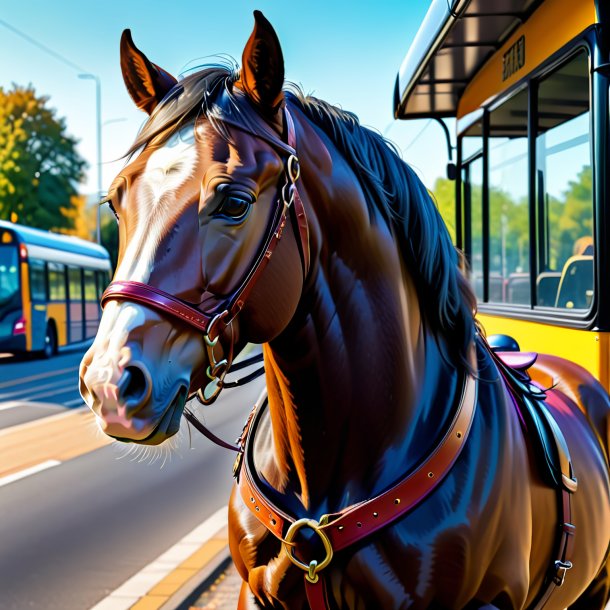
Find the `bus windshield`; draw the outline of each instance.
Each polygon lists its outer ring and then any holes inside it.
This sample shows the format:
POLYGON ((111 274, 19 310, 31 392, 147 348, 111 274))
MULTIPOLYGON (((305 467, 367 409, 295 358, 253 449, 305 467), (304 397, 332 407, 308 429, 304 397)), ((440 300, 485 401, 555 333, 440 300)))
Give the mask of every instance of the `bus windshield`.
POLYGON ((9 302, 17 293, 19 288, 18 271, 18 253, 16 245, 1 244, 0 247, 0 306, 9 302))

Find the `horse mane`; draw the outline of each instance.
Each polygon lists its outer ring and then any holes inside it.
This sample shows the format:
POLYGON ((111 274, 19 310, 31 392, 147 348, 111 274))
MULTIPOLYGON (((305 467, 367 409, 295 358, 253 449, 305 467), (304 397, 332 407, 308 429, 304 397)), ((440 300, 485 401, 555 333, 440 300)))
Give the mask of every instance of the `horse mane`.
MULTIPOLYGON (((393 230, 403 259, 415 283, 423 316, 433 333, 445 337, 452 356, 468 367, 468 352, 475 333, 474 315, 476 300, 469 283, 461 271, 459 254, 452 244, 448 231, 430 195, 416 174, 401 158, 395 146, 377 133, 362 126, 355 115, 304 93, 292 84, 286 92, 287 105, 297 107, 311 122, 325 133, 352 167, 365 193, 370 213, 378 211, 393 230)), ((232 88, 239 72, 226 66, 210 66, 189 75, 177 83, 147 120, 127 154, 131 154, 159 135, 165 140, 185 125, 201 116, 207 118, 222 137, 230 139, 223 121, 223 112, 227 112, 234 124, 237 116, 246 130, 263 136, 263 119, 259 119, 250 111, 240 111, 238 99, 232 88), (221 91, 224 95, 226 108, 214 102, 221 91)))
POLYGON ((396 147, 378 133, 361 125, 357 116, 311 96, 305 96, 294 84, 287 96, 289 101, 298 108, 329 137, 353 168, 365 193, 370 213, 374 205, 393 229, 404 261, 415 283, 423 316, 432 330, 448 338, 448 346, 455 345, 454 355, 469 368, 467 354, 475 332, 474 314, 476 299, 469 283, 460 270, 460 255, 453 245, 443 220, 428 191, 413 170, 402 160, 396 147))

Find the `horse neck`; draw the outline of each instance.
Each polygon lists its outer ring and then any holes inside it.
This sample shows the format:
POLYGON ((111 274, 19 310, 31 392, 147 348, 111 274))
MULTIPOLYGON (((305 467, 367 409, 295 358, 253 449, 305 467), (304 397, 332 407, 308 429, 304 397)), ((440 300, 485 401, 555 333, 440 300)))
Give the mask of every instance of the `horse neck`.
POLYGON ((452 397, 456 376, 447 370, 436 344, 424 331, 414 284, 403 264, 390 229, 380 215, 371 221, 357 178, 327 140, 325 146, 333 157, 326 167, 320 150, 315 153, 315 167, 309 165, 307 155, 300 151, 305 197, 308 203, 314 265, 294 318, 284 333, 264 347, 273 437, 273 459, 263 475, 290 500, 320 514, 371 496, 400 478, 429 450, 451 405, 451 399, 443 400, 440 414, 435 390, 441 387, 452 397), (340 200, 329 193, 341 193, 340 200))

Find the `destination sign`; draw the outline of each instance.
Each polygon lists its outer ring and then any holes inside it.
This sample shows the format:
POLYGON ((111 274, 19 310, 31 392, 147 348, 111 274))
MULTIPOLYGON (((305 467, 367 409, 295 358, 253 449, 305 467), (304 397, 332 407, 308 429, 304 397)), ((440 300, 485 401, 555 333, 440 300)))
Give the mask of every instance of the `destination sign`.
POLYGON ((503 66, 502 81, 506 80, 519 70, 523 68, 525 64, 525 37, 521 36, 507 51, 503 56, 503 66))

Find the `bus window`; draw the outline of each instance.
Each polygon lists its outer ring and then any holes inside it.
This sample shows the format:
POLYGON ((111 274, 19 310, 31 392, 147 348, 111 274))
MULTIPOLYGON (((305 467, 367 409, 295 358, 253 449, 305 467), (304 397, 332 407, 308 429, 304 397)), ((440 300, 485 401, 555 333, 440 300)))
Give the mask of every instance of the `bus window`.
POLYGON ((528 159, 528 141, 527 137, 528 117, 527 90, 522 90, 490 113, 489 130, 489 301, 530 305, 529 250, 528 159))
POLYGON ((29 266, 30 296, 32 301, 42 302, 46 302, 46 297, 47 293, 46 286, 46 270, 44 261, 35 259, 29 259, 29 266))
POLYGON ((591 153, 588 54, 582 51, 538 84, 538 118, 536 144, 536 207, 539 220, 538 233, 539 245, 538 252, 540 273, 537 279, 537 305, 573 309, 589 309, 593 295, 593 203, 591 153))
POLYGON ((0 307, 5 308, 3 307, 14 303, 19 294, 19 275, 18 252, 16 244, 0 244, 0 307))
POLYGON ((482 131, 482 122, 477 122, 467 130, 460 140, 462 160, 462 172, 461 176, 462 188, 462 200, 464 208, 464 215, 465 239, 464 248, 467 255, 470 268, 470 278, 478 300, 483 300, 483 266, 482 249, 483 241, 482 208, 483 204, 482 193, 483 186, 482 131))
POLYGON ((70 303, 70 334, 69 341, 79 341, 83 340, 83 305, 81 268, 69 266, 68 269, 68 291, 70 303))
POLYGON ((97 295, 95 271, 86 269, 84 273, 85 316, 86 320, 86 336, 87 338, 95 336, 99 321, 99 312, 100 310, 97 295))
POLYGON ((48 264, 48 275, 49 297, 49 301, 66 301, 65 269, 64 265, 50 262, 48 264))

